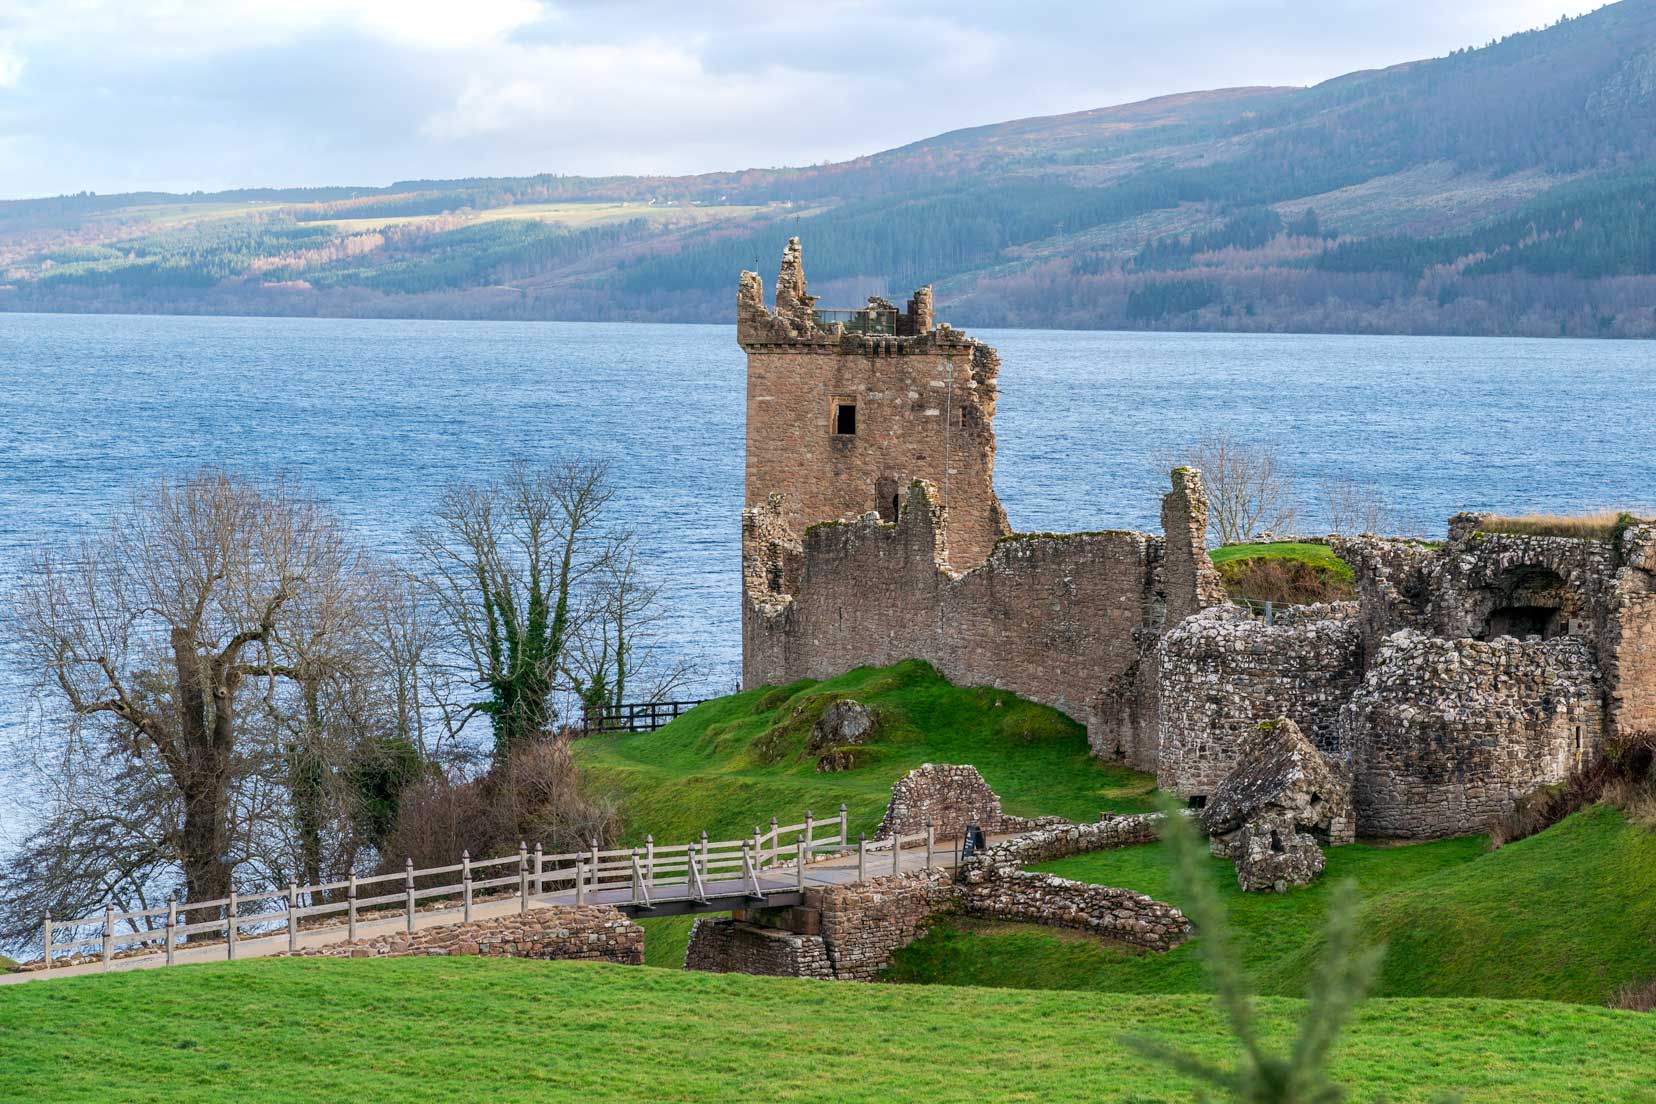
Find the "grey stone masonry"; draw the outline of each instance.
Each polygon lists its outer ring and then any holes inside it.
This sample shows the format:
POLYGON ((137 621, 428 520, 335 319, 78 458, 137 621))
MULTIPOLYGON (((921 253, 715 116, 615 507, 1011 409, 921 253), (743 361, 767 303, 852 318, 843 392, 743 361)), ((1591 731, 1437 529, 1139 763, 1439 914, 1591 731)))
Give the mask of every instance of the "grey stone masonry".
POLYGON ((1183 797, 1210 796, 1235 765, 1241 745, 1261 722, 1286 715, 1320 748, 1334 750, 1339 712, 1362 678, 1361 626, 1355 602, 1284 608, 1270 625, 1235 606, 1214 607, 1190 617, 1162 637, 1159 650, 1161 735, 1157 768, 1158 786, 1183 797))
POLYGON ((1234 861, 1240 887, 1245 891, 1270 890, 1281 892, 1289 887, 1308 884, 1325 868, 1321 846, 1351 843, 1356 835, 1350 782, 1342 765, 1329 761, 1288 718, 1261 723, 1243 742, 1236 766, 1217 789, 1201 815, 1215 855, 1234 861))
POLYGON ((1599 671, 1587 642, 1564 635, 1547 641, 1441 639, 1403 630, 1383 641, 1367 679, 1340 715, 1340 739, 1358 765, 1354 788, 1356 815, 1363 834, 1399 838, 1430 838, 1478 832, 1537 787, 1561 781, 1596 754, 1602 721, 1599 671))

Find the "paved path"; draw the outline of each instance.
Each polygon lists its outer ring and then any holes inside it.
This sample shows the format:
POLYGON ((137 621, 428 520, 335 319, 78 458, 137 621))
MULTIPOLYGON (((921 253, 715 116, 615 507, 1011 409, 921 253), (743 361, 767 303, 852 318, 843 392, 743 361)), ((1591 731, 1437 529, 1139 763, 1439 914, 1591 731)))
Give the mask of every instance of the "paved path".
MULTIPOLYGON (((853 852, 806 864, 806 887, 848 884, 857 881, 858 856, 853 852)), ((721 879, 706 883, 707 907, 697 910, 711 914, 742 906, 750 888, 741 879, 721 879)), ((288 935, 283 931, 271 936, 244 936, 237 943, 237 960, 278 955, 288 950, 288 935)), ((106 972, 104 963, 97 961, 43 971, 0 974, 0 985, 36 980, 106 972)), ((760 889, 781 897, 797 891, 798 878, 794 863, 765 869, 760 876, 760 889)), ((357 926, 358 940, 407 931, 406 915, 398 911, 386 919, 359 919, 357 926)), ((297 944, 302 948, 322 946, 346 940, 346 925, 342 923, 300 930, 297 944)), ((180 945, 174 955, 178 964, 224 961, 228 953, 223 942, 195 947, 180 945)), ((519 912, 520 900, 516 895, 473 903, 473 919, 485 919, 519 912)), ((110 972, 153 968, 166 965, 163 953, 114 959, 107 965, 110 972)), ((416 930, 459 923, 462 909, 458 908, 415 914, 416 930)), ((621 905, 633 902, 630 887, 588 891, 584 897, 588 903, 621 905)), ((892 858, 889 850, 871 851, 867 858, 867 875, 872 878, 892 873, 892 858)), ((573 889, 531 896, 529 907, 575 904, 573 889)), ((925 869, 925 850, 910 848, 900 853, 902 871, 925 869)), ((945 869, 953 867, 955 858, 952 843, 940 843, 934 854, 934 862, 945 869)), ((683 884, 658 885, 656 898, 684 897, 683 884)))

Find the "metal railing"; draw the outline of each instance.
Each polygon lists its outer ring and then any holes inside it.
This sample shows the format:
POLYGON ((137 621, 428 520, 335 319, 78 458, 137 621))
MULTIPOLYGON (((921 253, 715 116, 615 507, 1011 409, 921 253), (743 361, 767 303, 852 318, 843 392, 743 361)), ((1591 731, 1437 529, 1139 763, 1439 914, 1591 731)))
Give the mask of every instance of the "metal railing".
POLYGON ((862 308, 858 309, 814 309, 812 315, 815 325, 825 329, 835 325, 841 326, 845 332, 889 336, 894 336, 897 331, 898 312, 893 308, 862 308))

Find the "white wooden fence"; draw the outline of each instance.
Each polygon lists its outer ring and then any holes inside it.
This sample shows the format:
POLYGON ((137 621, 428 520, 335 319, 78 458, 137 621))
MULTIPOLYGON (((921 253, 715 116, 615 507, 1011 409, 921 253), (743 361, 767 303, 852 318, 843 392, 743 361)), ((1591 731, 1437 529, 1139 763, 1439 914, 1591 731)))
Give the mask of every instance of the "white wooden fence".
MULTIPOLYGON (((553 855, 521 844, 516 854, 474 861, 467 852, 457 864, 416 870, 410 858, 400 872, 308 885, 291 884, 285 889, 182 904, 171 898, 164 907, 121 912, 108 905, 102 915, 65 921, 43 918, 43 964, 49 971, 58 953, 99 948, 106 971, 119 950, 156 947, 171 966, 181 943, 194 935, 223 934, 227 959, 236 959, 238 943, 250 936, 266 939, 286 931, 288 950, 297 950, 303 920, 344 914, 344 938, 354 940, 365 908, 376 922, 402 915, 411 934, 421 902, 444 898, 455 903, 429 912, 460 911, 462 920, 471 920, 476 893, 512 887, 521 912, 529 910, 531 898, 553 896, 553 903, 601 903, 648 909, 672 902, 710 903, 740 897, 755 898, 805 887, 805 866, 824 853, 849 854, 846 807, 842 804, 838 817, 819 822, 808 812, 800 823, 782 826, 773 817, 768 832, 756 826, 751 837, 711 842, 705 833, 691 843, 659 846, 651 836, 642 847, 574 852, 553 855)), ((936 840, 932 828, 877 841, 857 840, 856 880, 901 869, 903 850, 924 844, 927 867, 934 864, 936 840)))

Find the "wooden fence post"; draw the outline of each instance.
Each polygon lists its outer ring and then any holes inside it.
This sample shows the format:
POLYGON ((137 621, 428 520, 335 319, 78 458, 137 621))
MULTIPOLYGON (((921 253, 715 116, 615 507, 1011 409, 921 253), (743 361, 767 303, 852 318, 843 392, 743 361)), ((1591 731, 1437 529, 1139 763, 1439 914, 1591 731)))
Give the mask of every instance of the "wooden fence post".
POLYGON ((804 839, 807 855, 812 853, 814 821, 812 813, 809 809, 805 812, 804 829, 804 839))
POLYGON ((648 834, 646 838, 645 853, 646 858, 645 877, 647 886, 653 890, 654 884, 654 874, 655 860, 653 834, 648 834))
POLYGON ((708 853, 708 833, 704 830, 700 833, 701 851, 701 865, 700 869, 703 880, 709 876, 708 853))
POLYGON ((848 849, 849 840, 848 833, 848 817, 846 804, 842 802, 840 807, 839 824, 839 833, 840 841, 839 846, 842 851, 848 849))
POLYGON ((231 889, 227 908, 226 933, 227 960, 234 960, 236 956, 239 908, 237 890, 231 889))
POLYGON ((103 941, 102 954, 104 970, 109 971, 113 953, 114 932, 113 934, 114 914, 113 903, 106 904, 105 918, 103 929, 103 941))
POLYGON ((762 853, 761 848, 762 833, 759 825, 755 825, 751 844, 755 857, 754 861, 756 866, 762 861, 761 857, 762 853))
POLYGON ((928 819, 926 826, 926 866, 929 871, 934 865, 935 830, 934 823, 928 819))
POLYGON ((529 879, 527 846, 525 842, 520 840, 518 857, 520 900, 520 914, 527 912, 529 899, 528 886, 529 879))
POLYGON ((806 846, 804 836, 796 839, 796 885, 799 891, 803 891, 805 886, 806 846))
POLYGON ((575 866, 575 904, 580 905, 584 904, 585 891, 584 887, 585 877, 584 864, 577 858, 575 866))
POLYGON ((599 869, 600 859, 597 839, 594 837, 589 840, 591 855, 592 888, 595 893, 599 888, 600 873, 599 869))
POLYGON ((472 918, 472 877, 469 850, 463 850, 462 861, 463 914, 463 922, 470 922, 472 918))
POLYGON ((771 859, 771 865, 775 867, 779 850, 779 838, 778 833, 779 823, 777 817, 773 816, 770 821, 771 833, 771 847, 770 851, 771 859))
POLYGON ((857 880, 859 883, 866 880, 866 860, 867 856, 866 837, 864 833, 859 835, 858 860, 858 868, 857 880))
POLYGON ((414 865, 410 856, 405 861, 406 930, 411 936, 415 930, 415 921, 416 899, 414 865))
POLYGON ((544 894, 544 853, 542 844, 538 841, 534 849, 534 878, 535 894, 539 896, 544 894))
POLYGON ((290 952, 295 952, 298 948, 297 908, 298 900, 298 887, 295 879, 290 879, 287 896, 287 923, 288 947, 290 952))
POLYGON ((902 843, 902 835, 894 831, 892 837, 892 874, 895 875, 901 872, 900 866, 902 843))
POLYGON ((48 971, 52 968, 53 958, 53 922, 51 914, 48 909, 43 916, 43 969, 48 971))
POLYGON ((357 927, 357 875, 353 872, 349 875, 348 884, 348 941, 355 942, 357 927))
POLYGON ((169 894, 165 930, 166 945, 165 964, 170 966, 175 964, 175 933, 177 925, 177 903, 176 894, 169 894))

